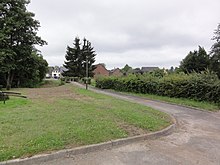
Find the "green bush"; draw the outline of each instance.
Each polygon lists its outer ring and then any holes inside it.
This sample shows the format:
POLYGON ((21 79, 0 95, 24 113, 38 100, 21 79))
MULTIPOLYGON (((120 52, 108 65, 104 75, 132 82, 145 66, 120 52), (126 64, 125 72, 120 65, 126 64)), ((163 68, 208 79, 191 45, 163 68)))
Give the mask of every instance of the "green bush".
POLYGON ((199 73, 185 74, 183 73, 166 75, 162 77, 154 76, 150 74, 140 75, 132 75, 125 77, 101 77, 96 80, 96 87, 104 89, 113 89, 119 91, 131 92, 140 93, 145 93, 158 95, 165 96, 180 98, 187 98, 202 101, 206 101, 218 103, 220 102, 220 81, 216 75, 212 73, 208 72, 202 72, 204 73, 199 73))
POLYGON ((90 77, 88 78, 85 77, 81 79, 81 80, 85 85, 87 80, 88 84, 91 84, 91 78, 90 77))

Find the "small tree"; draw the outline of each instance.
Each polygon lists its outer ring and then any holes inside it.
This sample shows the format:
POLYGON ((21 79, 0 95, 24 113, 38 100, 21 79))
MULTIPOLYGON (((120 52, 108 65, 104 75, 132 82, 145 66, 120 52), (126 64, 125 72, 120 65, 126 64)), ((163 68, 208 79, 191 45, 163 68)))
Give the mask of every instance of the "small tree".
POLYGON ((127 64, 121 69, 124 76, 125 75, 129 75, 127 74, 132 73, 132 67, 131 67, 127 64))

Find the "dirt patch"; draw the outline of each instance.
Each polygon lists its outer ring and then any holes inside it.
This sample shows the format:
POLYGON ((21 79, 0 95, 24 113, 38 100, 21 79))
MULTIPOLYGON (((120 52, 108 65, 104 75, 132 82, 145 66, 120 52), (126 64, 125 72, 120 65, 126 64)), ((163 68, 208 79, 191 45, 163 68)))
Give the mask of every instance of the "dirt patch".
MULTIPOLYGON (((56 87, 40 88, 27 89, 27 97, 33 100, 39 100, 50 103, 51 104, 55 102, 56 102, 57 99, 66 99, 83 100, 87 100, 92 101, 92 98, 78 94, 70 87, 68 86, 60 86, 56 87)), ((134 136, 143 134, 148 133, 146 130, 142 129, 121 121, 116 121, 119 128, 120 128, 124 130, 128 133, 128 136, 134 136)))
POLYGON ((128 136, 133 136, 142 135, 147 133, 149 132, 145 130, 140 128, 136 127, 133 125, 128 124, 128 123, 121 122, 117 124, 119 128, 120 128, 124 130, 128 133, 128 136))
POLYGON ((59 87, 43 88, 38 88, 28 89, 27 92, 27 97, 34 100, 36 99, 38 100, 42 100, 46 102, 52 103, 58 99, 67 99, 84 100, 91 100, 92 98, 78 94, 71 89, 70 87, 66 86, 57 86, 59 87))

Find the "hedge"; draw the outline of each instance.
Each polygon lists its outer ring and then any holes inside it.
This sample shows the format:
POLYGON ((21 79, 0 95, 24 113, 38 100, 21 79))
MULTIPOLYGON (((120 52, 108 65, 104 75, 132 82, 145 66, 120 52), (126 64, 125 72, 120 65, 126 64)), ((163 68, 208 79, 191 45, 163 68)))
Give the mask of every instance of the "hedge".
POLYGON ((220 100, 220 81, 216 75, 208 72, 202 73, 182 74, 184 73, 167 75, 159 78, 151 75, 131 75, 127 77, 101 77, 96 80, 96 87, 104 89, 113 89, 118 91, 131 92, 148 94, 152 94, 180 98, 187 98, 202 101, 207 101, 217 103, 219 104, 220 100))

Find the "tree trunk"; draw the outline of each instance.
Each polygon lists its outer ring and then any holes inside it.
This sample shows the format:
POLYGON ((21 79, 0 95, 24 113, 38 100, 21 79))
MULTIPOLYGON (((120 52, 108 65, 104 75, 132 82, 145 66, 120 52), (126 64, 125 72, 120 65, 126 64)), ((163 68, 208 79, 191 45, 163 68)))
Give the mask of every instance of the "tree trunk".
POLYGON ((9 71, 7 75, 6 84, 6 89, 9 90, 11 89, 10 76, 11 78, 11 72, 9 71))
POLYGON ((20 86, 20 79, 18 79, 17 84, 17 88, 21 87, 20 86))
POLYGON ((12 82, 14 77, 14 73, 11 71, 9 71, 7 76, 6 85, 6 89, 9 90, 11 89, 12 82))

